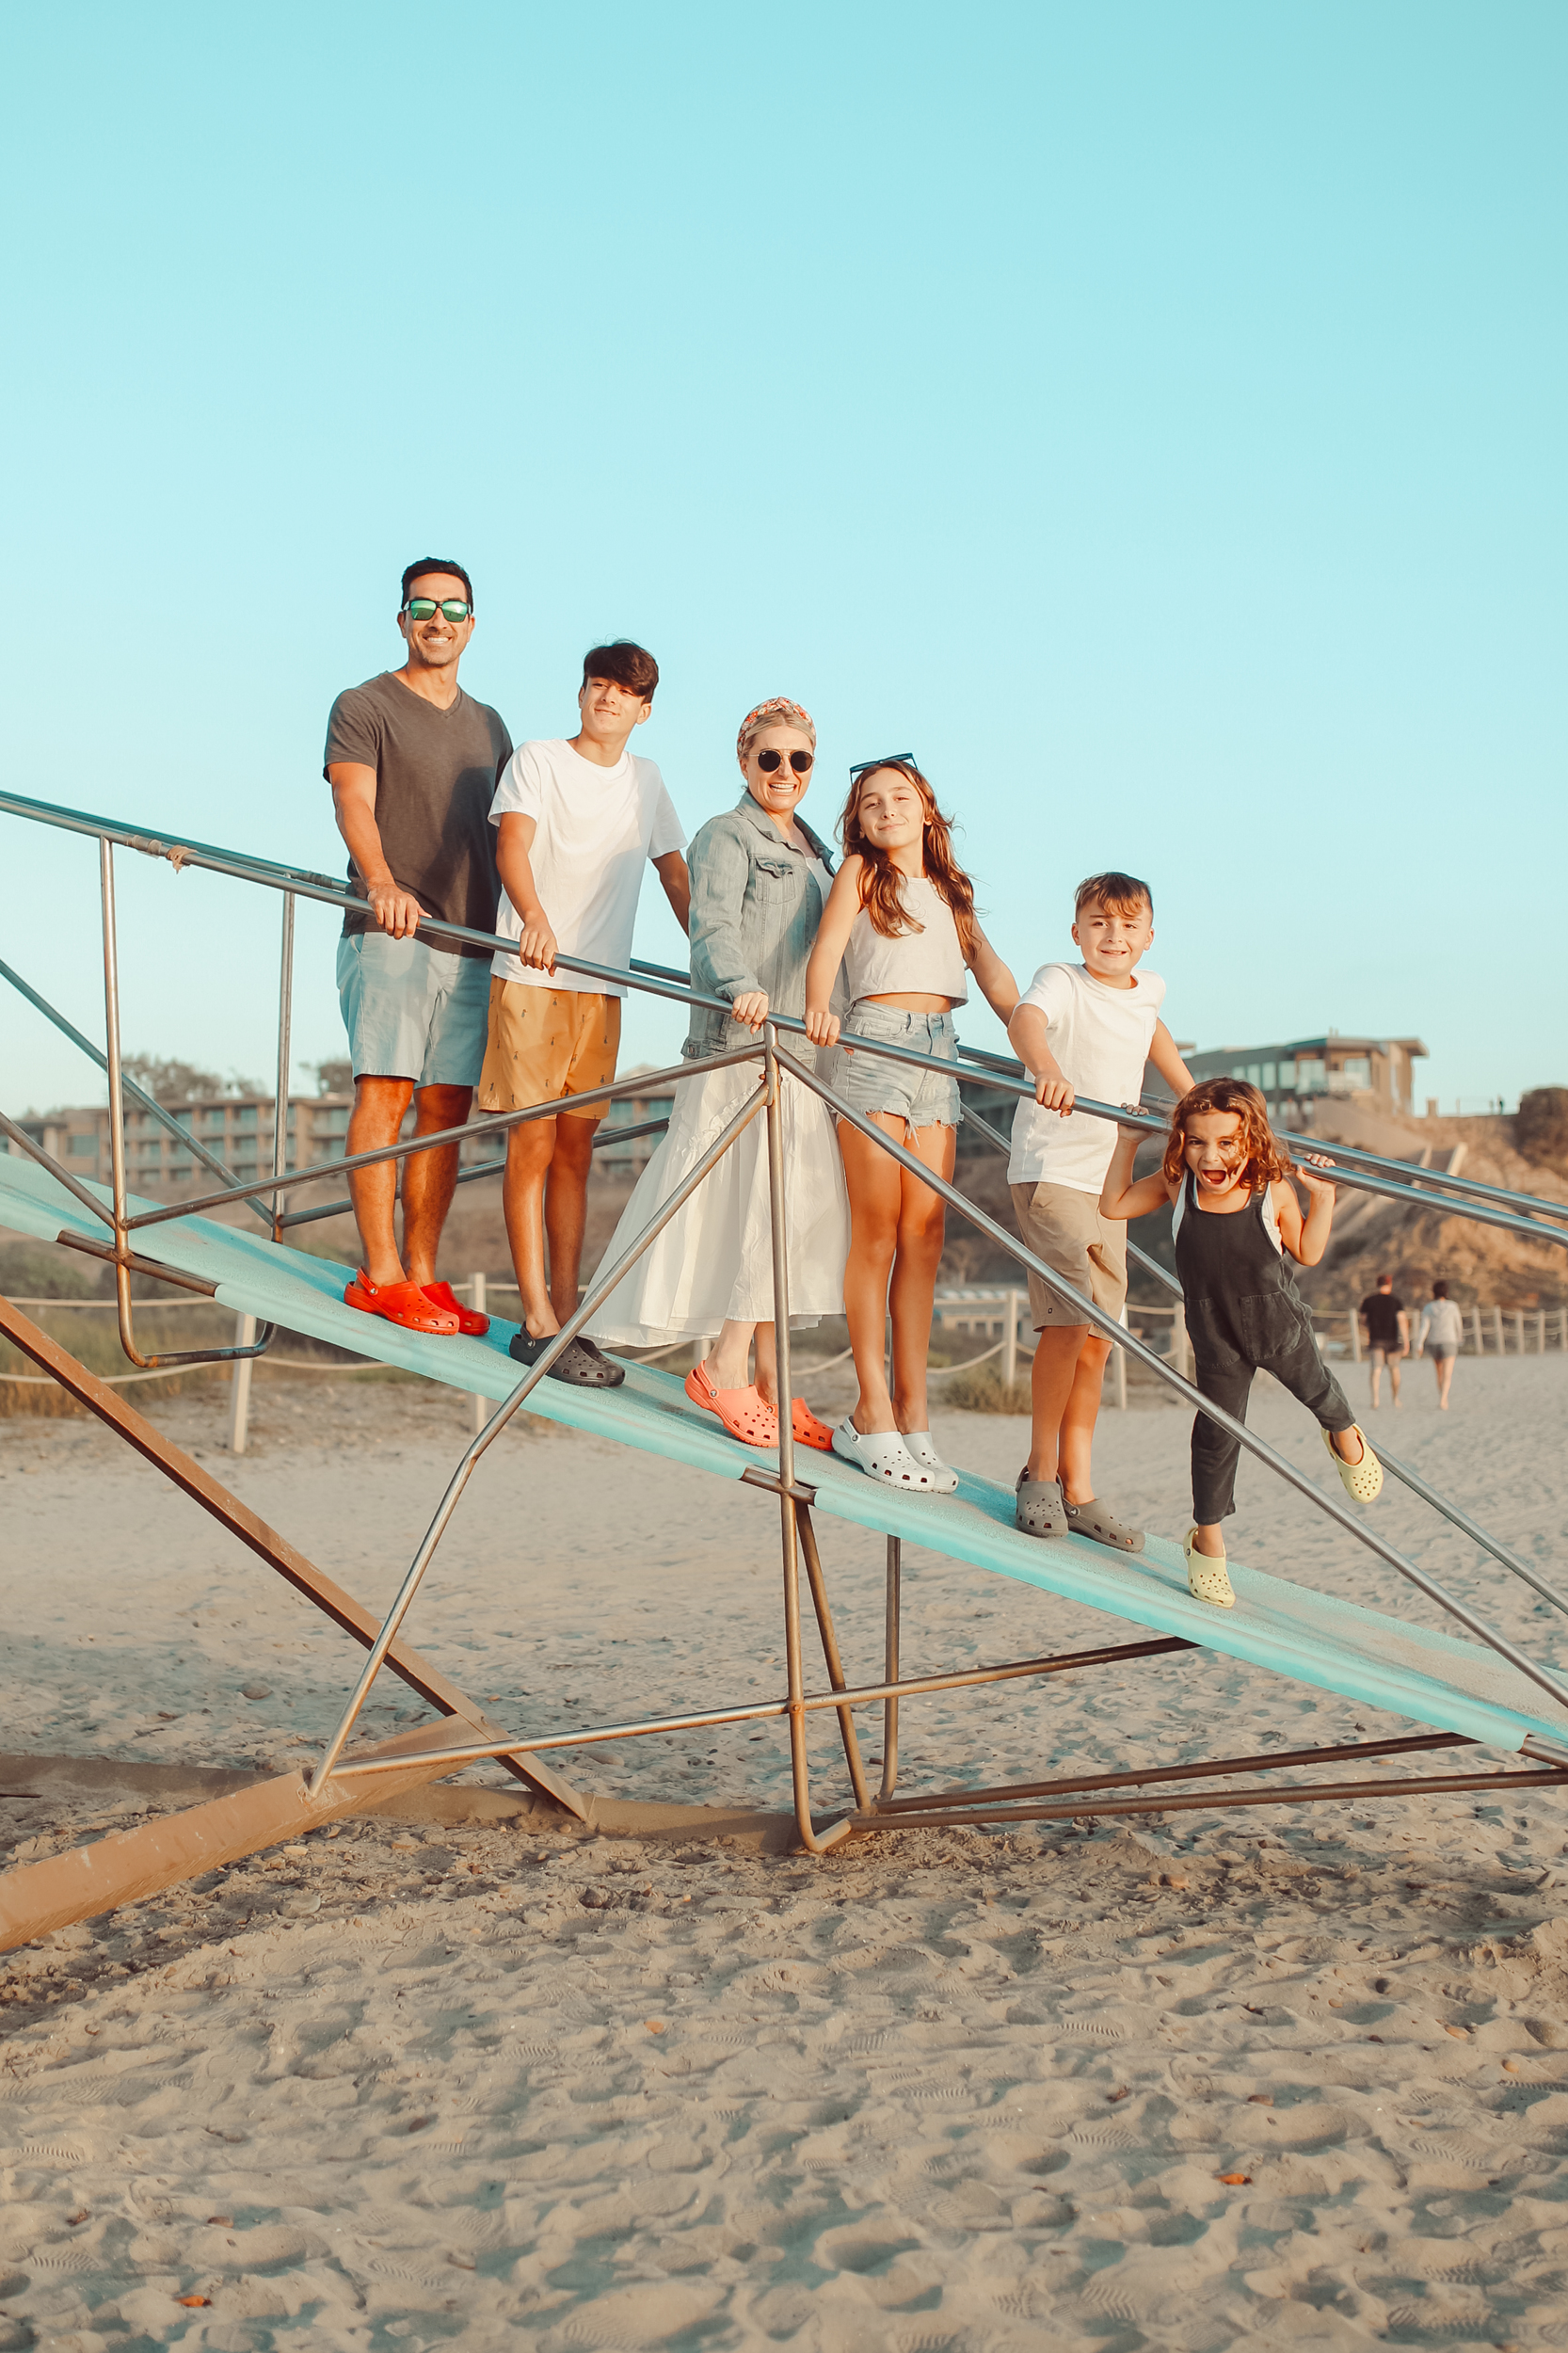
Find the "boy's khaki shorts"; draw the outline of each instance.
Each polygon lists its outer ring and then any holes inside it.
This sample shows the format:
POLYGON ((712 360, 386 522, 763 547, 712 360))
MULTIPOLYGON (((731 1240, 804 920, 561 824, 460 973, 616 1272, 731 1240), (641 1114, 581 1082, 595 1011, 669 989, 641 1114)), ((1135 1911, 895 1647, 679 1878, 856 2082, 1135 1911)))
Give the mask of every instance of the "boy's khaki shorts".
MULTIPOLYGON (((517 1110, 611 1084, 615 1077, 621 1020, 621 999, 600 993, 539 987, 490 978, 487 1041, 478 1094, 479 1108, 487 1112, 517 1110)), ((571 1115, 597 1123, 609 1106, 597 1102, 571 1115)))
MULTIPOLYGON (((1125 1304, 1128 1287, 1125 1223, 1101 1217, 1096 1195, 1043 1180, 1034 1184, 1013 1184, 1010 1189, 1021 1238, 1029 1249, 1107 1314, 1119 1320, 1125 1304)), ((1085 1316, 1031 1271, 1028 1279, 1031 1311, 1035 1330, 1085 1323, 1085 1316)))

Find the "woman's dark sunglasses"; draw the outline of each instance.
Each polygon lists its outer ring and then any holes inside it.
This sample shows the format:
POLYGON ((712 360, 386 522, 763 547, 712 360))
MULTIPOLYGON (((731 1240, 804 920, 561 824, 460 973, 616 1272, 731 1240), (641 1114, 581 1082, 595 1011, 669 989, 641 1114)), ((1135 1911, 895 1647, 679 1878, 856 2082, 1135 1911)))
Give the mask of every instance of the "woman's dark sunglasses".
MULTIPOLYGON (((756 756, 759 767, 765 773, 772 774, 779 769, 786 756, 776 749, 769 747, 759 751, 756 756)), ((808 775, 814 762, 814 753, 798 749, 787 754, 789 765, 797 776, 808 775)))
POLYGON ((435 600, 424 597, 413 597, 407 601, 405 611, 409 618, 416 622, 424 622, 433 617, 438 609, 450 623, 457 625, 472 616, 472 606, 461 600, 435 600))

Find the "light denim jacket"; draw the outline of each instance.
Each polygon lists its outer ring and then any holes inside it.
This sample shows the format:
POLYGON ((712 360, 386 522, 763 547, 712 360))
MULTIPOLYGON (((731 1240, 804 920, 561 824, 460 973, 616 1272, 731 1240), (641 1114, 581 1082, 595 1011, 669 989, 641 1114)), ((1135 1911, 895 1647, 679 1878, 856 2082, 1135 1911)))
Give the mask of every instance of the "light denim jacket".
MULTIPOLYGON (((750 990, 765 989, 771 1009, 798 1017, 804 1015, 806 968, 821 920, 822 902, 806 856, 784 840, 776 826, 748 792, 730 809, 701 825, 688 849, 692 984, 697 992, 731 1000, 750 990)), ((757 1042, 757 1034, 720 1011, 693 1008, 683 1057, 696 1060, 757 1042)), ((797 812, 794 821, 831 875, 833 855, 797 812)), ((810 1063, 815 1051, 799 1037, 790 1037, 790 1049, 810 1063)))

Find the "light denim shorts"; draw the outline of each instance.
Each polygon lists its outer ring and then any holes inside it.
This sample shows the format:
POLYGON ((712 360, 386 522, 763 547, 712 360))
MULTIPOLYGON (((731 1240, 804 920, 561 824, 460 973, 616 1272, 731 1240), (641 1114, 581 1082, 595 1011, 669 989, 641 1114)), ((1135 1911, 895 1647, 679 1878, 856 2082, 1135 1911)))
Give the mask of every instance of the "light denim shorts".
POLYGON ((355 1078, 369 1075, 410 1079, 418 1085, 475 1086, 480 1079, 486 1049, 490 974, 489 959, 436 951, 418 938, 394 939, 385 933, 368 931, 341 937, 337 954, 337 982, 355 1078))
MULTIPOLYGON (((861 1113, 887 1112, 903 1118, 913 1130, 935 1125, 956 1127, 963 1117, 957 1079, 841 1046, 836 1049, 827 1083, 861 1113)), ((952 1014, 924 1015, 862 1000, 844 1017, 844 1030, 947 1061, 956 1063, 956 1029, 952 1014)))

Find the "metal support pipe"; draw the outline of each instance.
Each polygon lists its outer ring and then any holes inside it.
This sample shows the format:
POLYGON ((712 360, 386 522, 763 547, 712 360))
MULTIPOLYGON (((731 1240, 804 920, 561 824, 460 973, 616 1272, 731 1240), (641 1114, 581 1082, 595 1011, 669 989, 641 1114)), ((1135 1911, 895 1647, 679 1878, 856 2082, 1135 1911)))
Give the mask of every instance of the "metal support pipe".
MULTIPOLYGON (((565 1103, 576 1112, 590 1105, 641 1094, 665 1083, 676 1084, 724 1067, 759 1059, 759 1048, 750 1045, 696 1062, 687 1062, 520 1110, 490 1114, 451 1128, 285 1173, 280 1187, 292 1188, 472 1139, 504 1132, 529 1122, 556 1116, 565 1103)), ((132 1229, 198 1214, 207 1209, 280 1189, 278 1177, 271 1176, 216 1193, 200 1195, 142 1213, 128 1222, 132 1229)))
POLYGON ((474 1467, 496 1437, 580 1331, 763 1106, 766 1089, 760 1085, 739 1110, 693 1169, 606 1274, 599 1274, 583 1303, 468 1447, 450 1481, 366 1661, 358 1684, 309 1785, 312 1795, 319 1795, 332 1772, 387 1652, 392 1645, 474 1467))
MULTIPOLYGON (((900 1681, 902 1546, 901 1538, 889 1534, 886 1540, 885 1630, 884 1681, 890 1686, 900 1681)), ((889 1695, 884 1701, 884 1737, 883 1769, 878 1802, 885 1802, 892 1798, 898 1776, 899 1698, 889 1695)))
MULTIPOLYGON (((239 1181, 220 1158, 212 1153, 157 1097, 122 1073, 122 1089, 147 1112, 157 1119, 189 1152, 228 1187, 239 1181)), ((108 1066, 106 1056, 8 965, 0 959, 1 976, 105 1074, 108 1066)), ((106 1217, 101 1207, 75 1185, 72 1186, 88 1205, 106 1217)), ((257 1204, 248 1204, 261 1216, 257 1204)))
POLYGON ((0 1113, 0 1129, 21 1151, 54 1176, 80 1204, 114 1231, 113 1214, 69 1171, 18 1124, 4 1113, 0 1113))
POLYGON ((127 1239, 128 1229, 124 1112, 120 1047, 118 942, 112 844, 106 839, 100 841, 101 901, 111 1152, 112 1225, 115 1236, 114 1266, 120 1338, 123 1353, 134 1365, 147 1370, 227 1362, 265 1353, 276 1334, 271 1322, 263 1325, 256 1344, 248 1349, 177 1352, 143 1355, 136 1345, 131 1290, 132 1257, 127 1239))
POLYGON ((792 1790, 798 1834, 808 1852, 821 1853, 847 1833, 838 1825, 819 1838, 812 1820, 805 1714, 800 1610, 797 1507, 790 1492, 795 1483, 789 1288, 787 1257, 788 1236, 783 1161, 781 1080, 776 1028, 771 1020, 764 1023, 763 1048, 769 1175, 774 1319, 778 1405, 777 1409, 780 1529, 784 1592, 784 1623, 792 1790))
MULTIPOLYGON (((597 1153, 612 1144, 625 1144, 644 1137, 666 1132, 669 1123, 666 1117, 617 1128, 600 1123, 590 1148, 597 1153)), ((348 1196, 314 1209, 284 1214, 278 1221, 279 1234, 304 1224, 328 1219, 348 1212, 353 1207, 348 1196)), ((505 1160, 504 1156, 458 1169, 453 1181, 458 1186, 504 1174, 505 1160)), ((331 1174, 330 1169, 312 1171, 316 1175, 331 1174)), ((417 1148, 425 1150, 430 1146, 422 1142, 417 1148)))
POLYGON ((1388 1471, 1500 1563, 1513 1573, 1556 1608, 1568 1615, 1568 1599, 1533 1569, 1525 1560, 1492 1536, 1464 1511, 1443 1497, 1414 1471, 1389 1455, 1380 1443, 1378 1458, 1388 1471))
MULTIPOLYGON (((830 1685, 836 1692, 847 1689, 809 1506, 797 1500, 793 1507, 830 1685)), ((856 1809, 864 1811, 871 1801, 850 1705, 846 1704, 836 1711, 856 1809)))
POLYGON ((1139 1360, 1189 1404, 1226 1432, 1299 1492, 1564 1707, 1568 1709, 1568 1684, 1537 1664, 1323 1490, 1257 1434, 1188 1383, 1148 1347, 1056 1273, 999 1224, 841 1098, 814 1073, 779 1048, 779 1063, 821 1096, 840 1118, 856 1127, 1025 1267, 1032 1270, 1089 1324, 1139 1360))
MULTIPOLYGON (((285 1172, 288 1119, 288 1083, 291 1062, 292 997, 295 925, 295 894, 284 891, 281 929, 277 1075, 273 1162, 275 1176, 280 1179, 285 1172)), ((281 1240, 281 1190, 276 1190, 271 1196, 270 1208, 273 1240, 281 1240)), ((296 1138, 296 1160, 303 1162, 305 1156, 296 1138)))

